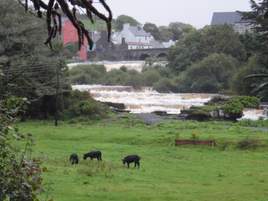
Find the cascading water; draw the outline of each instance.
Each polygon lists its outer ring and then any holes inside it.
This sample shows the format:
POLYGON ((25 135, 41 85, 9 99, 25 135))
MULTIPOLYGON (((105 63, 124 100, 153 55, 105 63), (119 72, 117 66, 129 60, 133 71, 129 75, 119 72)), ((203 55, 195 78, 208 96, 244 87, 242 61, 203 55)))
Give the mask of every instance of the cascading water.
MULTIPOLYGON (((180 114, 181 110, 189 108, 192 106, 201 106, 218 94, 209 94, 185 93, 181 94, 171 93, 159 93, 155 91, 150 88, 144 88, 137 90, 132 87, 126 86, 114 86, 92 85, 74 85, 73 88, 74 90, 87 91, 91 94, 94 99, 101 102, 122 103, 126 106, 126 110, 130 111, 132 113, 149 113, 157 111, 167 112, 169 114, 180 114)), ((265 117, 263 110, 245 110, 243 118, 255 120, 259 119, 261 117, 265 117)))

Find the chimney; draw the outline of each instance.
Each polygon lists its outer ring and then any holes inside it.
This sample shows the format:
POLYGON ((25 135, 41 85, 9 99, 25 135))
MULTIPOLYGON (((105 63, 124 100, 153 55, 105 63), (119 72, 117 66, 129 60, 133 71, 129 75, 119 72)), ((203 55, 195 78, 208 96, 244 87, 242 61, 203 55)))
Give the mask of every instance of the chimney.
POLYGON ((121 44, 124 45, 126 44, 126 40, 125 37, 122 37, 122 39, 121 44))

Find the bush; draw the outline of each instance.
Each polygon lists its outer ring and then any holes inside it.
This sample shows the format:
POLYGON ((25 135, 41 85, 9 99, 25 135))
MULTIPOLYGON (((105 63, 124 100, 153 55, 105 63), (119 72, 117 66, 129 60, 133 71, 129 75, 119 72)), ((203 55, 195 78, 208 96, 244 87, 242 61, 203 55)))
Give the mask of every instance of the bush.
POLYGON ((245 108, 259 108, 260 102, 260 101, 257 97, 245 96, 235 96, 237 97, 233 97, 232 96, 231 101, 236 101, 240 102, 243 106, 245 108))
POLYGON ((92 98, 88 92, 82 92, 75 90, 77 91, 72 91, 66 98, 65 96, 64 105, 65 108, 63 112, 63 116, 68 118, 85 117, 89 119, 97 119, 106 117, 107 114, 109 110, 107 106, 101 103, 96 101, 92 98))
POLYGON ((83 175, 81 176, 86 176, 91 177, 99 175, 103 175, 106 177, 112 177, 113 175, 113 171, 116 167, 112 164, 107 162, 101 161, 103 162, 95 161, 82 161, 81 164, 78 169, 78 174, 83 175))
POLYGON ((159 82, 157 81, 161 79, 161 76, 158 70, 154 69, 155 68, 150 68, 143 72, 144 85, 149 86, 153 86, 154 83, 159 82))
POLYGON ((209 55, 201 60, 197 62, 193 62, 186 70, 179 74, 179 81, 178 86, 182 92, 187 92, 208 93, 218 93, 224 90, 229 89, 230 82, 233 75, 236 69, 237 63, 236 59, 230 56, 223 54, 218 54, 214 53, 209 55))
POLYGON ((237 144, 237 148, 242 150, 255 149, 259 146, 260 146, 259 142, 256 140, 247 138, 245 139, 244 139, 238 142, 237 144))
POLYGON ((164 78, 160 80, 153 85, 153 89, 161 93, 168 93, 172 91, 175 91, 176 86, 175 85, 169 78, 164 78))
POLYGON ((82 65, 84 66, 79 66, 72 68, 69 72, 69 78, 72 84, 101 84, 103 81, 104 75, 106 74, 106 70, 104 66, 102 65, 82 65))
POLYGON ((221 95, 213 97, 210 101, 205 104, 207 105, 222 105, 227 102, 229 98, 224 96, 219 96, 221 95))
POLYGON ((181 111, 181 114, 186 116, 186 119, 193 120, 202 121, 209 120, 211 116, 209 110, 206 109, 208 108, 202 107, 193 107, 195 106, 191 107, 190 109, 184 110, 181 111))
POLYGON ((243 115, 244 106, 243 105, 239 100, 234 99, 227 101, 227 102, 223 107, 223 108, 225 115, 226 118, 232 120, 237 120, 237 119, 242 117, 243 115))
POLYGON ((13 125, 16 121, 16 117, 23 109, 24 101, 14 97, 10 99, 5 101, 0 101, 0 200, 27 201, 31 201, 38 200, 37 197, 42 189, 42 180, 41 176, 42 170, 40 165, 40 161, 32 158, 31 157, 32 139, 30 139, 30 135, 25 136, 20 133, 17 128, 13 127, 13 125), (26 146, 22 149, 16 145, 19 141, 26 146))

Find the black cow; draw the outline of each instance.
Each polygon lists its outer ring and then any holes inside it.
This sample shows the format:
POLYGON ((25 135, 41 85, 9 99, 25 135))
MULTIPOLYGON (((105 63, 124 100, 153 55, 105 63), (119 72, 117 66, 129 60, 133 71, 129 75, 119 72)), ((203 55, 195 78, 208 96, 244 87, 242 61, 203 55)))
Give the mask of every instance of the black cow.
POLYGON ((136 167, 140 168, 140 160, 141 158, 137 155, 128 155, 130 156, 126 156, 123 160, 122 158, 122 161, 124 165, 127 163, 127 167, 129 168, 129 164, 132 163, 136 164, 135 165, 134 167, 136 167))
POLYGON ((102 155, 101 151, 91 151, 91 152, 84 154, 83 158, 85 161, 88 157, 89 158, 92 160, 95 158, 99 161, 103 160, 102 159, 102 155))
POLYGON ((79 158, 77 154, 76 153, 72 153, 74 154, 71 154, 69 160, 72 165, 80 163, 79 162, 79 158))

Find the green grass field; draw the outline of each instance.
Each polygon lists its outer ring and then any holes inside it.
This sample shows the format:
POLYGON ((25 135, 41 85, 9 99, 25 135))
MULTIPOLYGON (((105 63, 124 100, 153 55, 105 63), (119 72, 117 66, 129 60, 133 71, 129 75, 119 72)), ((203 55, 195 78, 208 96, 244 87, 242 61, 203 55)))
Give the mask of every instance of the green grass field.
POLYGON ((268 132, 261 129, 240 126, 236 124, 227 122, 211 122, 207 123, 187 122, 167 122, 152 126, 147 126, 130 119, 119 120, 111 119, 103 121, 90 123, 62 124, 55 129, 52 122, 27 122, 19 125, 21 131, 32 133, 35 139, 34 154, 44 160, 43 165, 48 170, 43 174, 46 191, 42 196, 52 198, 56 201, 106 201, 110 200, 119 201, 197 201, 268 201, 268 149, 264 145, 268 144, 268 132), (219 145, 215 148, 203 147, 174 147, 174 138, 191 138, 193 133, 201 139, 216 139, 219 145), (70 166, 67 159, 71 153, 75 152, 80 155, 94 149, 102 150, 103 154, 103 162, 82 161, 78 166, 70 166), (263 146, 255 150, 243 151, 235 148, 236 142, 247 137, 261 140, 263 146), (140 169, 126 168, 120 163, 123 156, 136 153, 142 157, 140 169))

